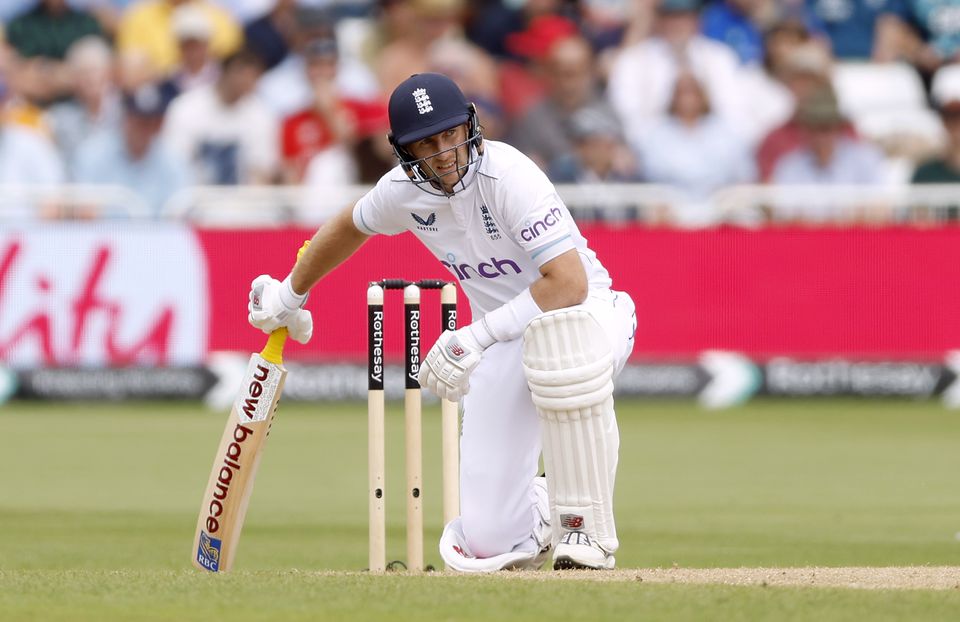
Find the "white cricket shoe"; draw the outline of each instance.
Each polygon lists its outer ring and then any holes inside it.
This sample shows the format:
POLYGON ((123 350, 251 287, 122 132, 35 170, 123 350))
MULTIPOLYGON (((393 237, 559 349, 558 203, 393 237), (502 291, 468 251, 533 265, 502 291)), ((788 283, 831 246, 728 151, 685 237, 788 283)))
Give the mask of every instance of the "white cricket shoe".
POLYGON ((554 557, 554 570, 581 569, 596 569, 600 570, 611 569, 615 568, 615 556, 605 551, 585 533, 581 531, 565 532, 555 550, 554 557))
POLYGON ((545 563, 552 549, 552 540, 553 534, 550 519, 550 506, 546 478, 541 475, 533 479, 531 489, 535 497, 535 511, 540 525, 534 530, 533 537, 539 547, 538 553, 529 565, 527 569, 539 570, 545 563))

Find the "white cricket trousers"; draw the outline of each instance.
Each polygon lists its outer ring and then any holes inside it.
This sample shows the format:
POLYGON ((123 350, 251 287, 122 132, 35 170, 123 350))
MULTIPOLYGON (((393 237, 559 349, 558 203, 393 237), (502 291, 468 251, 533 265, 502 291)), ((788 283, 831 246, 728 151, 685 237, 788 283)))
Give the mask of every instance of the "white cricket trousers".
MULTIPOLYGON (((531 483, 538 471, 541 443, 540 422, 527 385, 522 363, 522 337, 512 341, 495 343, 485 351, 481 361, 470 377, 470 391, 462 400, 463 416, 461 442, 460 492, 462 526, 468 547, 476 557, 487 557, 533 546, 532 534, 538 523, 531 483)), ((618 375, 633 348, 636 319, 634 303, 626 293, 607 290, 591 292, 584 304, 574 307, 590 312, 608 334, 618 375)), ((618 438, 616 417, 611 412, 608 428, 613 438, 618 438)), ((614 454, 611 461, 615 475, 617 458, 614 454)))

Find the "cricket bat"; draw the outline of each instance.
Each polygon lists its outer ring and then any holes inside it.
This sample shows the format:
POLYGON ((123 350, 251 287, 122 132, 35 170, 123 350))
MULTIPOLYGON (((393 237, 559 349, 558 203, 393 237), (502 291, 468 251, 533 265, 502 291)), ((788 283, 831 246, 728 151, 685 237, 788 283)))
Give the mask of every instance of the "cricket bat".
MULTIPOLYGON (((239 539, 257 471, 282 392, 287 372, 283 366, 282 353, 288 334, 287 328, 283 327, 272 332, 263 350, 251 356, 244 378, 241 391, 228 418, 215 458, 201 506, 191 553, 193 565, 199 569, 211 572, 228 572, 233 564, 239 539)), ((298 258, 306 247, 306 242, 298 254, 298 258)))

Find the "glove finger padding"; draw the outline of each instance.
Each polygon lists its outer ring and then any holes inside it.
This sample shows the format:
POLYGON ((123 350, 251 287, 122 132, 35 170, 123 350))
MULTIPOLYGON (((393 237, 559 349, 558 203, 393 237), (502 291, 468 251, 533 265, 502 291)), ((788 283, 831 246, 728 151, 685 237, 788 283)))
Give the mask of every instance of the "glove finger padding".
POLYGON ((311 312, 302 308, 289 319, 287 325, 290 337, 294 340, 302 344, 306 344, 311 339, 313 331, 313 324, 311 312))
POLYGON ((444 331, 425 357, 419 376, 421 386, 427 387, 439 397, 453 401, 458 400, 469 391, 469 375, 479 363, 483 349, 469 333, 464 333, 465 329, 455 331, 444 331))
POLYGON ((423 362, 426 363, 420 366, 418 374, 418 381, 421 386, 433 390, 431 374, 431 369, 429 363, 429 352, 428 354, 428 358, 423 362))
POLYGON ((269 317, 258 316, 256 311, 248 314, 248 322, 253 326, 268 335, 270 334, 280 326, 276 320, 269 317))
POLYGON ((439 377, 431 367, 429 363, 420 366, 419 381, 422 387, 427 388, 435 395, 443 399, 448 399, 447 396, 449 388, 447 384, 439 377))

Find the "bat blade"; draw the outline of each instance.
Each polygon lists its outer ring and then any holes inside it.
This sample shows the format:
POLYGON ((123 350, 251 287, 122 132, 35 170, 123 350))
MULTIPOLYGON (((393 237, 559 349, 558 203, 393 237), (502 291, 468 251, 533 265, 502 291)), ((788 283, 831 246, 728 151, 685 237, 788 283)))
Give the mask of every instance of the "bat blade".
POLYGON ((214 461, 202 502, 191 553, 193 565, 199 569, 212 572, 228 572, 233 564, 239 538, 258 467, 282 391, 287 372, 281 363, 270 362, 260 354, 252 354, 244 379, 243 388, 228 418, 214 461))

